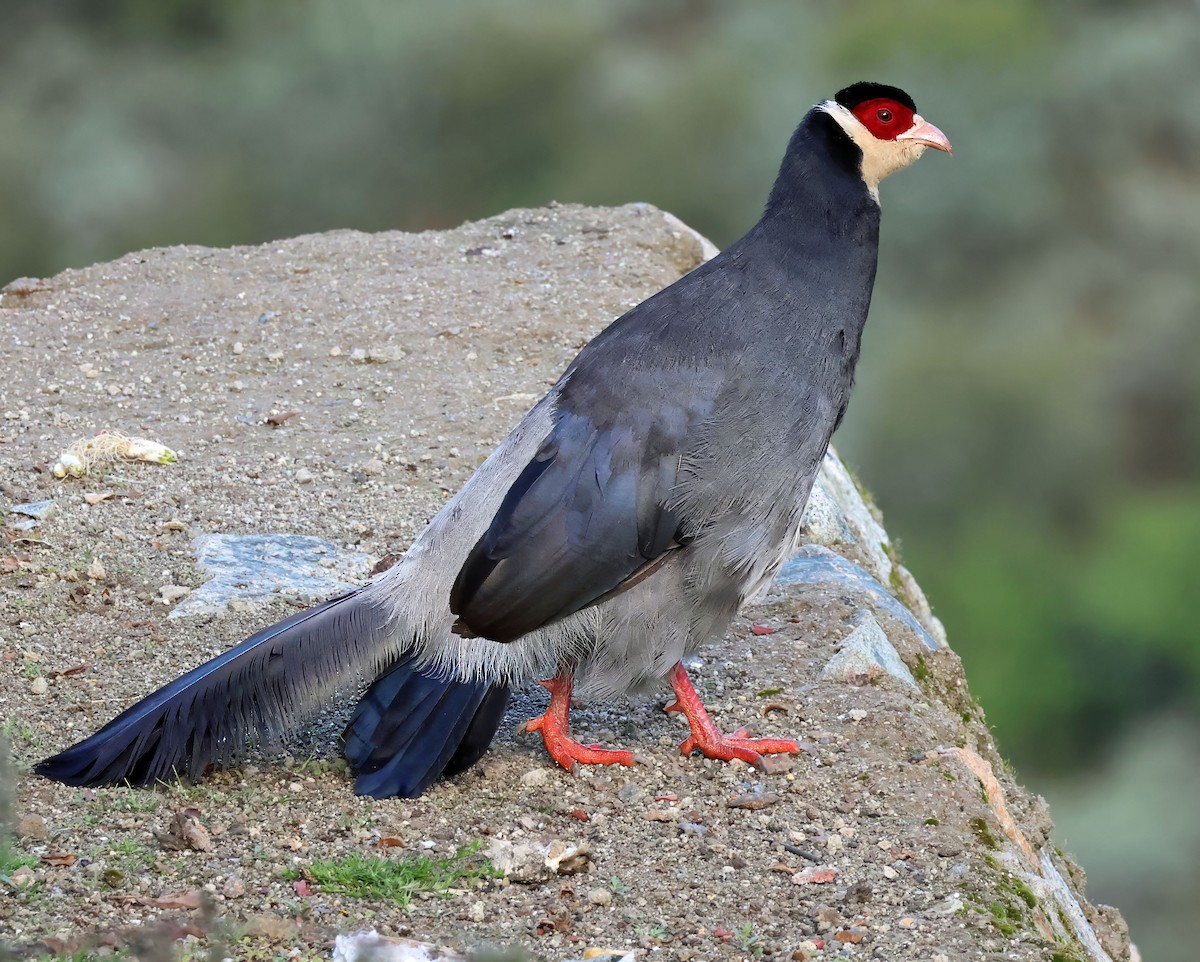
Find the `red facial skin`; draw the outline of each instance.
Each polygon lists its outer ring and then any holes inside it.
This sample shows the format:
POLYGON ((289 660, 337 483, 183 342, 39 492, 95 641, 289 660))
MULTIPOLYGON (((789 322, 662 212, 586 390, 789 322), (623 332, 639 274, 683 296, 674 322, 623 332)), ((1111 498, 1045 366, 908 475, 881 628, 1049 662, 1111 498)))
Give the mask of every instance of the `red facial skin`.
POLYGON ((889 98, 876 98, 861 103, 854 107, 851 112, 868 130, 878 140, 895 140, 898 135, 912 128, 914 121, 914 112, 905 106, 889 98))

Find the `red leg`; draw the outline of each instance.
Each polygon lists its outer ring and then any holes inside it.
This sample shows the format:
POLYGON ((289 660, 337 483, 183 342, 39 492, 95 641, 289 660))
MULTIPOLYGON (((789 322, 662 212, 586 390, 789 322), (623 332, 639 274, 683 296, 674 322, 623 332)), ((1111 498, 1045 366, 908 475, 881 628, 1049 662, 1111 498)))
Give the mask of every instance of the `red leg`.
POLYGON ((553 679, 539 683, 551 693, 550 705, 544 714, 528 721, 524 726, 526 731, 541 731, 546 750, 560 766, 575 773, 578 763, 591 764, 618 764, 631 767, 634 763, 633 752, 608 750, 595 745, 583 745, 569 736, 569 717, 570 700, 573 683, 573 673, 568 669, 563 669, 553 679))
POLYGON ((681 753, 686 755, 698 748, 708 757, 727 761, 738 758, 760 768, 762 754, 797 753, 800 746, 793 740, 746 737, 746 729, 742 727, 729 736, 720 732, 710 718, 681 663, 677 663, 671 671, 669 678, 677 698, 664 711, 683 713, 689 722, 691 733, 681 746, 681 753))

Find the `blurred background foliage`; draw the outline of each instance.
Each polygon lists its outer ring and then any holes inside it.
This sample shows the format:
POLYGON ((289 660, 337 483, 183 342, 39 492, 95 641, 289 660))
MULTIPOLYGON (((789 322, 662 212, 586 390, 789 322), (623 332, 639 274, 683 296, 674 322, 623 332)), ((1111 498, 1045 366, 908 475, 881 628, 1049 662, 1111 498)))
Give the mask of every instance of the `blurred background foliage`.
POLYGON ((243 244, 333 228, 422 230, 556 199, 603 205, 644 199, 671 211, 724 245, 755 219, 792 126, 808 106, 853 79, 880 79, 906 87, 957 145, 954 161, 935 156, 886 184, 882 263, 857 396, 837 443, 875 491, 905 555, 947 626, 1004 750, 1030 784, 1051 798, 1061 837, 1092 873, 1091 895, 1124 908, 1148 959, 1190 959, 1185 927, 1200 900, 1200 828, 1192 813, 1200 772, 1200 643, 1196 606, 1200 518, 1200 10, 1194 0, 938 0, 725 4, 714 0, 434 3, 393 0, 66 0, 8 0, 0 45, 0 282, 111 258, 134 248, 178 243, 243 244))

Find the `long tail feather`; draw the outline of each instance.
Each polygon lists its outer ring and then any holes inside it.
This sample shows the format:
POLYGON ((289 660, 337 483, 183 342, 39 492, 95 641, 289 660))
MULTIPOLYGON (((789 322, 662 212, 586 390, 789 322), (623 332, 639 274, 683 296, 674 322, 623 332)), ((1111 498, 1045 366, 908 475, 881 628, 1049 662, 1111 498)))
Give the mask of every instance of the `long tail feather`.
POLYGON ((379 640, 386 621, 384 611, 368 602, 360 589, 313 607, 257 633, 233 649, 204 664, 131 706, 93 735, 34 767, 38 774, 72 785, 103 785, 125 780, 143 785, 176 774, 194 780, 210 765, 227 762, 243 753, 253 737, 284 733, 356 671, 374 669, 380 659, 390 656, 379 640))
POLYGON ((411 659, 403 659, 376 680, 361 699, 343 735, 343 752, 357 775, 355 792, 377 798, 418 796, 439 777, 465 771, 483 755, 499 727, 508 699, 508 688, 481 682, 463 683, 415 668, 411 659))

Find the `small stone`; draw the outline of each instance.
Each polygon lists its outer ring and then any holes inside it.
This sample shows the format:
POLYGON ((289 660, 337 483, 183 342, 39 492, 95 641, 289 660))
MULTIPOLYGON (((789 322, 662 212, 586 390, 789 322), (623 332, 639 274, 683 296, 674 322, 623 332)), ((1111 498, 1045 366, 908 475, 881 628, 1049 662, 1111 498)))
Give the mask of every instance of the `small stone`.
POLYGON ((827 932, 835 930, 843 925, 844 920, 837 910, 829 906, 820 906, 817 911, 814 918, 818 932, 827 932))
POLYGON ((889 880, 895 880, 899 875, 898 871, 890 865, 883 868, 883 876, 889 880))
POLYGON ((503 839, 494 839, 485 852, 485 856, 509 881, 521 884, 539 884, 556 875, 571 875, 588 872, 591 863, 587 842, 571 843, 556 839, 546 843, 520 842, 516 843, 503 839))
POLYGON ((165 604, 172 605, 191 593, 191 589, 185 586, 172 584, 164 585, 159 588, 159 596, 161 601, 165 604))
POLYGON ((784 754, 775 754, 763 755, 761 759, 762 769, 765 774, 782 774, 790 771, 795 765, 794 757, 789 754, 784 754))
POLYGON ((856 542, 856 539, 836 501, 830 496, 824 485, 818 482, 812 488, 801 522, 802 529, 810 540, 827 547, 856 542))
POLYGON ((521 784, 526 787, 532 788, 545 786, 550 780, 550 771, 545 768, 535 768, 525 773, 521 778, 521 784))
POLYGON ((929 915, 945 917, 955 916, 964 908, 964 902, 956 895, 950 895, 945 900, 930 907, 925 911, 929 915))
POLYGON ((590 849, 587 842, 571 843, 556 839, 551 842, 545 851, 545 865, 553 872, 559 875, 574 875, 588 872, 591 865, 590 849))
POLYGON ((378 458, 371 458, 362 464, 361 469, 363 473, 372 476, 379 476, 385 473, 386 468, 384 462, 378 458))
POLYGON ((232 350, 234 355, 240 355, 244 353, 244 347, 243 342, 237 341, 232 345, 232 350))
POLYGON ((619 789, 617 793, 617 798, 622 802, 626 804, 631 804, 638 801, 645 796, 645 792, 640 786, 633 782, 628 782, 619 789))
POLYGON ((239 876, 231 876, 226 882, 222 889, 223 896, 227 899, 234 899, 239 898, 245 894, 245 884, 239 876))
POLYGON ((105 567, 99 557, 95 557, 91 562, 86 573, 88 578, 95 581, 101 581, 105 580, 107 573, 105 567))
POLYGON ((588 902, 593 905, 600 906, 606 906, 611 904, 613 900, 613 893, 609 888, 597 887, 589 890, 587 894, 588 902))
POLYGON ((782 797, 774 793, 759 790, 728 798, 725 805, 730 808, 737 808, 755 811, 776 805, 782 797))
POLYGON ((833 868, 813 868, 798 872, 792 876, 792 882, 797 885, 816 884, 829 884, 837 879, 837 871, 833 868))
POLYGON ((30 887, 36 883, 37 879, 35 873, 27 866, 21 866, 12 872, 9 878, 9 882, 14 889, 21 889, 30 887))
POLYGON ((313 473, 308 469, 302 467, 295 472, 294 477, 295 481, 300 484, 310 484, 313 480, 313 473))
POLYGON ((30 681, 30 690, 32 694, 39 696, 45 695, 48 690, 48 684, 47 679, 43 676, 38 676, 30 681))
POLYGON ((13 505, 9 508, 10 512, 24 515, 39 521, 44 521, 54 516, 57 512, 57 505, 53 499, 13 505))
POLYGON ((48 838, 49 834, 48 825, 42 816, 35 814, 29 814, 20 818, 16 823, 15 830, 18 837, 42 839, 48 838))
POLYGON ((865 611, 860 615, 857 626, 843 640, 841 650, 828 662, 819 675, 820 681, 839 681, 851 684, 860 684, 887 673, 915 689, 920 688, 886 634, 872 615, 865 611))
POLYGON ((182 851, 188 849, 199 851, 211 851, 213 847, 210 835, 206 826, 201 822, 199 809, 191 807, 177 809, 166 832, 154 830, 155 835, 164 848, 170 851, 182 851))

